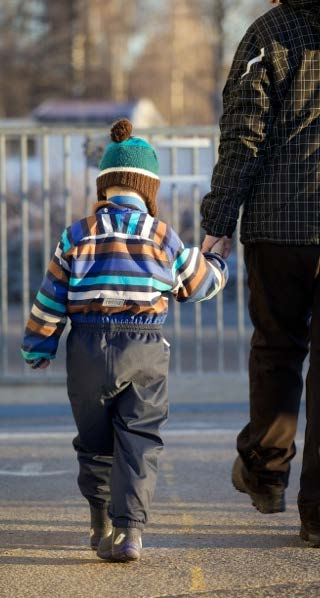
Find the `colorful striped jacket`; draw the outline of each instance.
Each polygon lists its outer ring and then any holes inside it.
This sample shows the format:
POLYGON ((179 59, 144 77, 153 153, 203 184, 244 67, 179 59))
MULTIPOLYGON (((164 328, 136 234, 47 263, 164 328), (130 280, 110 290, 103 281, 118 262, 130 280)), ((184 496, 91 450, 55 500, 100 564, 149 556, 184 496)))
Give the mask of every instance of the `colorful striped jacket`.
POLYGON ((166 318, 168 306, 167 299, 162 293, 171 292, 177 301, 199 301, 211 298, 224 287, 227 277, 227 268, 223 260, 214 254, 205 259, 198 248, 187 249, 174 231, 165 223, 147 214, 144 202, 136 197, 118 196, 111 203, 99 202, 95 214, 72 224, 63 233, 31 310, 22 346, 22 356, 29 361, 41 358, 54 359, 60 338, 68 317, 75 323, 100 323, 118 322, 138 324, 162 324, 166 318))

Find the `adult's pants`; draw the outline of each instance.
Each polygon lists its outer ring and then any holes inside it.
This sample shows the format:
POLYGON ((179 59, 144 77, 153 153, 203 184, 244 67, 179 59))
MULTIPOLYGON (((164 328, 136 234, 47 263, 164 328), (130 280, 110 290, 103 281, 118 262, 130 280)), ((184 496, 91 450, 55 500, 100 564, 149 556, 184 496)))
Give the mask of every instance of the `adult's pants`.
POLYGON ((73 326, 67 340, 67 377, 68 392, 78 433, 73 442, 79 460, 79 473, 78 482, 80 490, 90 503, 98 508, 107 509, 115 527, 137 527, 142 529, 146 522, 156 483, 158 455, 163 447, 159 429, 166 420, 168 411, 167 382, 169 355, 169 348, 158 326, 108 325, 110 326, 92 325, 73 326))
POLYGON ((303 385, 302 369, 304 361, 310 348, 310 359, 306 382, 306 427, 302 469, 298 502, 300 507, 304 505, 320 505, 320 287, 320 246, 283 246, 266 243, 253 243, 245 246, 245 262, 248 274, 249 298, 249 311, 254 326, 249 363, 250 397, 250 423, 238 434, 237 447, 250 474, 263 483, 288 485, 290 461, 296 453, 294 441, 303 385))

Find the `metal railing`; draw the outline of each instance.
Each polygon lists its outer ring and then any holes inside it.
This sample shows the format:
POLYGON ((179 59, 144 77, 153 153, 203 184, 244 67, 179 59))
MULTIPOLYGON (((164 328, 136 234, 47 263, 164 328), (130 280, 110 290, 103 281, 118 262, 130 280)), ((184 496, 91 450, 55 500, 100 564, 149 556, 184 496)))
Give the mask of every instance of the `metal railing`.
MULTIPOLYGON (((0 382, 38 381, 39 375, 24 368, 19 349, 24 328, 37 287, 48 264, 57 239, 57 231, 70 224, 73 219, 89 214, 95 198, 95 179, 97 172, 94 167, 107 139, 102 128, 23 125, 24 127, 12 126, 8 120, 5 126, 0 126, 0 236, 1 298, 0 318, 1 328, 0 382)), ((246 314, 242 247, 237 233, 230 262, 231 277, 228 287, 212 301, 193 305, 181 305, 171 301, 166 327, 166 333, 172 348, 171 368, 175 371, 240 371, 245 368, 251 327, 246 314)), ((176 129, 169 128, 136 130, 135 134, 145 137, 155 146, 159 157, 161 184, 159 198, 160 215, 170 223, 187 245, 201 245, 200 208, 201 197, 209 190, 212 167, 217 158, 219 131, 213 127, 188 127, 176 129)), ((64 342, 62 338, 59 359, 45 379, 56 381, 64 376, 64 342)))

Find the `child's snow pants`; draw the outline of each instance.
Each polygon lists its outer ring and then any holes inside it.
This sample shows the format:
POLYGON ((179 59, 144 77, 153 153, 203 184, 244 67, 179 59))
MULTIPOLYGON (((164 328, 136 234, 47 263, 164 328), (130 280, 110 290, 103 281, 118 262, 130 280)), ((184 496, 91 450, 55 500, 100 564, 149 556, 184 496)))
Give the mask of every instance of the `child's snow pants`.
POLYGON ((162 335, 161 325, 106 324, 84 324, 72 326, 67 342, 67 356, 68 392, 78 432, 73 444, 78 456, 80 471, 78 479, 80 491, 92 505, 103 509, 107 507, 115 527, 137 527, 142 529, 146 521, 156 482, 158 457, 163 445, 158 428, 167 420, 168 410, 167 383, 169 359, 169 347, 162 335))

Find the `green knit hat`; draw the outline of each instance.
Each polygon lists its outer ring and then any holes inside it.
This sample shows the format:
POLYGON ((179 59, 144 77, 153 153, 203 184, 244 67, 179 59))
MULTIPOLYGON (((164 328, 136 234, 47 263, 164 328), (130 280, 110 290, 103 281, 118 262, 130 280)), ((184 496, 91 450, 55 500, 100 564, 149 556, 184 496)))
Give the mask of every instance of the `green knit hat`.
POLYGON ((97 190, 98 200, 105 200, 104 190, 112 186, 124 186, 132 189, 138 192, 143 196, 149 212, 153 216, 157 215, 156 196, 160 183, 158 174, 159 170, 159 166, 157 156, 153 147, 143 139, 131 136, 132 128, 131 122, 127 119, 122 119, 113 124, 110 133, 112 141, 106 148, 99 165, 100 173, 97 178, 97 190))

